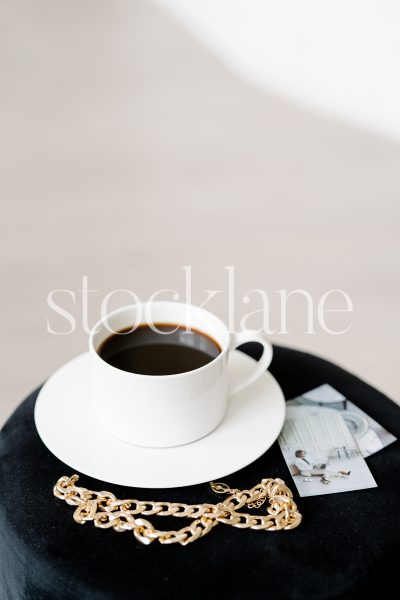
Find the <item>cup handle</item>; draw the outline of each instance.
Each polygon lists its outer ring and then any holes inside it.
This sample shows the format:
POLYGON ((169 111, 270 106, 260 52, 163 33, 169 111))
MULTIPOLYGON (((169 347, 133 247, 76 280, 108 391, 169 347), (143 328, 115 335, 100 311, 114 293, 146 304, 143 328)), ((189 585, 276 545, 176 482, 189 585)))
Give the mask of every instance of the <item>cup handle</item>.
POLYGON ((231 334, 230 347, 230 351, 245 343, 250 342, 255 342, 261 344, 263 347, 263 352, 261 357, 252 370, 239 382, 228 386, 228 394, 231 396, 244 389, 259 379, 269 366, 272 359, 273 351, 271 343, 266 339, 265 335, 257 331, 249 330, 243 330, 239 332, 231 334))

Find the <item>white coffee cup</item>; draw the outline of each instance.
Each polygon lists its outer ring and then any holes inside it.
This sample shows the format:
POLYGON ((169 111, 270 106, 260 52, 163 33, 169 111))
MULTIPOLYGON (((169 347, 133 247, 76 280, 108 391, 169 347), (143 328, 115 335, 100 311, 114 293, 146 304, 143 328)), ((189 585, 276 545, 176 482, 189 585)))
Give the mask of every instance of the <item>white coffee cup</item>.
POLYGON ((187 444, 205 436, 218 426, 223 418, 230 396, 255 382, 269 366, 272 358, 272 345, 260 332, 245 330, 231 334, 220 319, 205 309, 179 302, 153 302, 151 303, 130 305, 110 313, 96 324, 89 337, 89 347, 92 358, 92 394, 96 415, 102 427, 115 437, 126 442, 147 447, 169 447, 187 444), (104 361, 98 352, 103 342, 114 333, 145 323, 173 324, 195 329, 212 338, 222 350, 211 362, 197 369, 173 375, 143 375, 121 370, 104 361), (238 383, 233 387, 229 385, 227 374, 228 355, 231 350, 242 344, 250 341, 257 342, 263 346, 263 354, 252 370, 238 383))

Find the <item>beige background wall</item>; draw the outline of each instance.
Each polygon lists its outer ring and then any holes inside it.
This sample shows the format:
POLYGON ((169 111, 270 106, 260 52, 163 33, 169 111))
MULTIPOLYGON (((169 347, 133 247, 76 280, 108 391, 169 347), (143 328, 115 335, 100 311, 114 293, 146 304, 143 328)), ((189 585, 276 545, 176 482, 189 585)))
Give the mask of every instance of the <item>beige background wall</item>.
MULTIPOLYGON (((250 308, 239 301, 247 290, 260 287, 270 294, 272 321, 278 322, 277 289, 307 289, 317 300, 327 289, 342 288, 354 300, 353 326, 345 336, 304 334, 304 307, 301 299, 293 300, 288 323, 291 335, 274 337, 276 342, 304 348, 328 357, 360 375, 399 401, 398 351, 400 148, 394 143, 308 113, 239 81, 165 13, 148 2, 85 0, 79 3, 17 0, 4 0, 0 7, 0 21, 5 24, 0 43, 2 93, 1 102, 1 292, 3 323, 1 339, 2 393, 0 419, 6 418, 19 401, 62 363, 86 348, 86 336, 80 324, 72 335, 50 335, 45 328, 48 317, 53 328, 65 327, 65 321, 54 319, 45 301, 52 288, 79 290, 82 275, 87 275, 92 289, 89 316, 90 325, 97 319, 101 300, 111 289, 130 288, 144 299, 159 288, 174 288, 183 293, 183 265, 192 265, 194 302, 204 301, 206 289, 225 289, 209 306, 226 318, 227 265, 235 265, 237 319, 250 308)), ((109 306, 124 305, 129 298, 121 292, 109 306)), ((69 305, 78 320, 82 307, 79 294, 75 306, 69 305)), ((68 297, 58 299, 68 308, 68 297)))

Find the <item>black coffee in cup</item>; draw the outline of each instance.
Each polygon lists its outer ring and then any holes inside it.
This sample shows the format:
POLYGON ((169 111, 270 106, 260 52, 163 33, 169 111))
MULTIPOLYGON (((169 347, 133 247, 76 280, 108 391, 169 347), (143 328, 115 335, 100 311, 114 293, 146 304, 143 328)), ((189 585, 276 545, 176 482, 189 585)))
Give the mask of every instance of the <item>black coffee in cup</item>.
POLYGON ((220 354, 221 349, 217 342, 207 335, 197 330, 174 324, 156 324, 151 325, 145 324, 139 326, 132 331, 128 328, 111 335, 100 346, 98 353, 105 362, 121 370, 133 373, 153 376, 170 375, 188 372, 204 366, 216 358, 220 354))

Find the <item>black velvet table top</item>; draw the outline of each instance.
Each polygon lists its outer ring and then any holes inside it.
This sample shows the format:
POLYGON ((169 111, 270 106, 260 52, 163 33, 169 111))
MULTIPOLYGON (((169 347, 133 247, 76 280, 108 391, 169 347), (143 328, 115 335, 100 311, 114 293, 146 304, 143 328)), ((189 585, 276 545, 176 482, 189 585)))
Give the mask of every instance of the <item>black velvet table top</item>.
MULTIPOLYGON (((273 599, 368 598, 375 594, 381 597, 382 586, 397 585, 400 553, 400 463, 399 442, 395 443, 366 459, 379 488, 303 498, 295 497, 303 516, 303 523, 293 531, 267 532, 235 529, 221 524, 205 537, 185 547, 179 545, 163 546, 157 543, 145 546, 136 541, 132 533, 97 529, 91 524, 77 525, 72 518, 74 508, 53 496, 52 489, 59 476, 72 474, 73 470, 54 457, 40 441, 32 418, 38 389, 19 406, 4 427, 0 436, 0 600, 85 600, 226 598, 233 599, 273 599)), ((328 362, 311 355, 275 346, 274 358, 270 369, 280 384, 287 399, 324 383, 329 383, 396 435, 400 437, 400 408, 382 394, 351 374, 328 362)), ((115 486, 82 475, 78 484, 91 489, 112 491, 120 498, 128 497, 196 503, 218 501, 207 484, 167 490, 148 490, 115 486)), ((223 479, 233 487, 251 487, 265 477, 281 477, 294 492, 294 485, 276 442, 261 458, 243 470, 223 479)), ((257 346, 247 345, 245 350, 256 358, 257 346)), ((167 519, 155 521, 159 526, 168 528, 167 519)))

